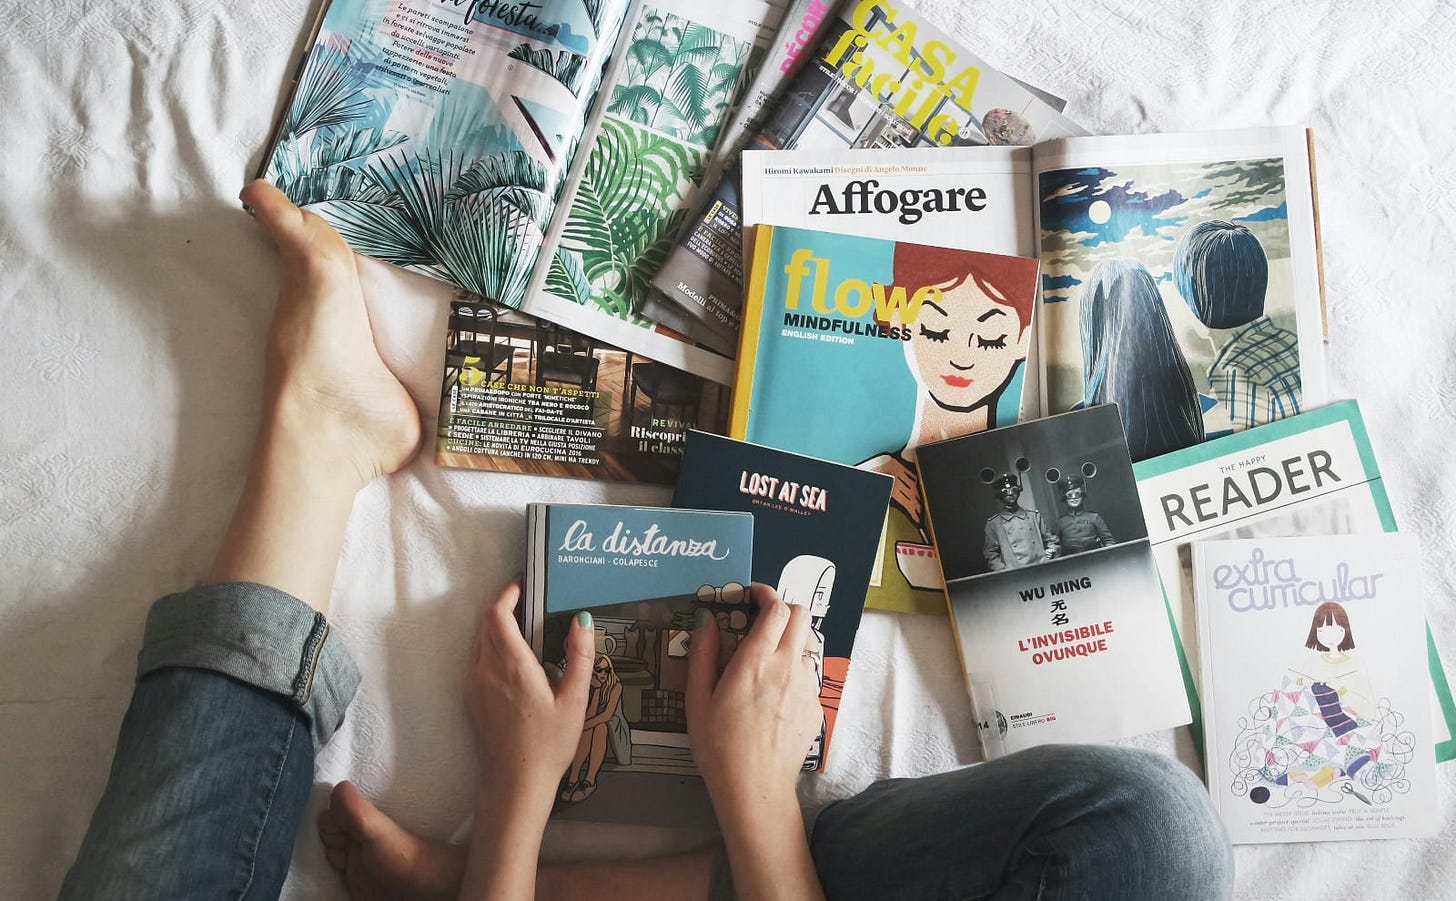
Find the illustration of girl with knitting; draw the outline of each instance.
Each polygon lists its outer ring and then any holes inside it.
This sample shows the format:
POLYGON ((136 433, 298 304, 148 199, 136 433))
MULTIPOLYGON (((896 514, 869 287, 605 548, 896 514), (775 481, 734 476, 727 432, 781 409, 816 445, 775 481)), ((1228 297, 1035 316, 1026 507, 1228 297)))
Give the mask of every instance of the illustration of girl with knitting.
POLYGON ((1413 757, 1414 736, 1398 729, 1404 716, 1390 709, 1388 699, 1377 698, 1359 660, 1348 614, 1340 603, 1323 602, 1314 610, 1305 644, 1307 652, 1298 664, 1287 669, 1278 688, 1251 701, 1249 720, 1237 738, 1232 760, 1236 794, 1247 792, 1252 802, 1274 806, 1304 797, 1337 802, 1349 797, 1370 804, 1386 802, 1393 792, 1409 791, 1403 765, 1413 757), (1280 800, 1270 798, 1282 788, 1280 800))

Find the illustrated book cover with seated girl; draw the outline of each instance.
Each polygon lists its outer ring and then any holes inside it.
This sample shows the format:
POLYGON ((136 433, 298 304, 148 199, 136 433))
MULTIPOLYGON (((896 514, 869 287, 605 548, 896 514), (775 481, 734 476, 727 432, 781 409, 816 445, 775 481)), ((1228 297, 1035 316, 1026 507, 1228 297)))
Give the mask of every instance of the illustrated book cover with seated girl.
POLYGON ((553 678, 563 673, 570 622, 582 609, 591 612, 595 643, 591 686, 579 749, 560 785, 554 817, 653 826, 712 827, 712 804, 694 765, 687 739, 685 700, 691 632, 696 609, 705 606, 735 638, 747 634, 751 604, 748 594, 752 573, 753 517, 746 513, 602 505, 530 504, 527 510, 527 571, 518 614, 526 638, 553 678))
POLYGON ((896 480, 866 606, 870 608, 944 615, 943 588, 923 514, 922 496, 914 465, 916 446, 1015 422, 1021 407, 1038 268, 1034 259, 763 224, 757 229, 729 419, 730 437, 885 473, 896 480))
POLYGON ((1397 533, 1204 541, 1194 543, 1194 585, 1199 617, 1207 782, 1214 802, 1235 844, 1416 837, 1434 835, 1439 822, 1430 684, 1425 671, 1425 635, 1417 540, 1397 533))

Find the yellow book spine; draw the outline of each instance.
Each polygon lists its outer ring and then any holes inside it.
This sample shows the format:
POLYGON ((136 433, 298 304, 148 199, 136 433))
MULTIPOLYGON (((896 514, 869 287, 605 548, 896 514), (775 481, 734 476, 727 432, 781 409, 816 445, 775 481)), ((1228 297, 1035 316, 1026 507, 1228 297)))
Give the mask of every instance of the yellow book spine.
POLYGON ((741 317, 736 371, 732 388, 728 429, 729 437, 746 440, 751 410, 752 390, 760 342, 763 312, 770 253, 773 237, 773 225, 757 225, 753 240, 749 279, 741 317))

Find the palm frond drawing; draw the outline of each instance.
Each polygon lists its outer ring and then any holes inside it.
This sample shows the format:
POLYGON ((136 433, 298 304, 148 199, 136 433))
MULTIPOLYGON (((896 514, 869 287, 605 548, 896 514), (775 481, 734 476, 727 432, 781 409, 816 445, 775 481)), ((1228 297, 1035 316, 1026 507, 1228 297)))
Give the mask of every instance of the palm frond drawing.
POLYGON ((661 104, 663 99, 660 91, 650 85, 622 85, 614 89, 613 95, 608 107, 608 112, 626 117, 639 124, 646 125, 655 111, 661 104))
POLYGON ((593 35, 600 36, 604 6, 603 0, 582 0, 583 6, 593 30, 593 35))
POLYGON ((542 191, 544 174, 508 154, 467 164, 462 156, 435 153, 409 154, 389 154, 371 164, 362 174, 373 186, 358 196, 326 200, 314 206, 359 252, 396 264, 415 268, 511 306, 519 306, 541 243, 542 222, 549 214, 549 202, 542 191))
POLYGON ((628 48, 626 72, 609 99, 608 111, 632 121, 706 146, 712 144, 732 97, 739 86, 751 44, 672 14, 663 18, 649 13, 640 20, 628 48))
POLYGON ((545 283, 546 289, 552 293, 570 300, 581 305, 591 302, 592 291, 590 282, 586 277, 580 255, 572 251, 558 247, 550 263, 545 283))
MULTIPOLYGON (((654 273, 667 249, 665 245, 653 256, 654 246, 680 227, 682 197, 694 179, 700 176, 703 154, 677 141, 612 119, 605 119, 593 148, 569 215, 563 227, 561 247, 579 256, 584 280, 591 285, 593 303, 624 318, 635 314, 646 297, 646 281, 654 273)), ((573 278, 570 285, 577 290, 562 296, 579 294, 580 280, 573 278)))
POLYGON ((482 194, 511 203, 544 229, 552 205, 548 198, 549 174, 544 164, 522 151, 509 151, 472 162, 451 184, 446 196, 448 201, 458 201, 472 195, 482 194))
POLYGON ((320 44, 314 47, 294 94, 282 130, 283 136, 292 136, 314 130, 356 122, 365 118, 370 111, 370 102, 358 81, 349 70, 349 60, 346 54, 331 46, 320 44))
POLYGON ((399 145, 408 139, 402 134, 374 129, 339 127, 308 138, 290 137, 282 140, 269 164, 268 178, 297 204, 306 205, 329 199, 368 199, 380 193, 377 184, 363 174, 360 167, 370 155, 399 145))
POLYGON ((511 58, 521 60, 551 76, 563 85, 574 94, 578 94, 582 78, 586 70, 587 57, 565 50, 561 50, 554 54, 547 48, 532 49, 529 44, 523 42, 512 49, 507 55, 511 58))
MULTIPOLYGON (((440 264, 450 281, 476 294, 514 306, 519 306, 537 256, 537 252, 523 252, 533 237, 529 220, 507 205, 492 202, 476 195, 450 205, 446 209, 444 225, 435 235, 435 244, 440 264)), ((539 250, 539 235, 535 235, 535 250, 539 250)))
POLYGON ((405 209, 388 202, 345 199, 323 201, 310 207, 338 230, 348 243, 359 253, 400 266, 432 268, 437 260, 428 237, 405 209))

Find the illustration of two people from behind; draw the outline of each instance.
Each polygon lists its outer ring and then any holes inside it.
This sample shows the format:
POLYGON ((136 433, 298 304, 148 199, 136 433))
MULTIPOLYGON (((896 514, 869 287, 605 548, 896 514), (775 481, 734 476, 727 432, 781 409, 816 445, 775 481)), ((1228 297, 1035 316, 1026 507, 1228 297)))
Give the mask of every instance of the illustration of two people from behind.
POLYGON ((1050 530, 1039 511, 1024 508, 1020 504, 1022 489, 1020 478, 1015 472, 1005 472, 994 478, 991 484, 1003 506, 986 521, 983 554, 990 570, 995 571, 1024 567, 1097 548, 1111 546, 1117 542, 1101 515, 1085 508, 1086 483, 1083 477, 1068 475, 1057 483, 1067 513, 1058 517, 1050 530))
POLYGON ((1238 329, 1216 352, 1202 389, 1196 383, 1175 334, 1154 277, 1142 263, 1131 259, 1109 259, 1095 267, 1081 296, 1084 405, 1118 404, 1134 462, 1200 443, 1207 437, 1204 414, 1218 405, 1237 431, 1299 413, 1301 399, 1297 335, 1275 325, 1264 313, 1269 274, 1268 260, 1260 241, 1247 227, 1219 219, 1202 221, 1184 233, 1175 251, 1173 281, 1210 342, 1217 343, 1210 330, 1238 329))
POLYGON ((1389 708, 1388 700, 1377 698, 1355 652, 1356 643, 1347 611, 1338 602, 1323 602, 1315 608, 1304 644, 1307 652, 1300 662, 1286 670, 1277 689, 1262 694, 1250 702, 1247 724, 1236 737, 1231 760, 1235 792, 1246 793, 1252 802, 1275 807, 1310 796, 1329 803, 1351 798, 1368 805, 1387 802, 1393 793, 1409 791, 1403 764, 1413 759, 1414 735, 1398 730, 1403 717, 1389 708))
POLYGON ((940 592, 943 584, 932 553, 914 461, 914 449, 921 444, 974 433, 1010 423, 997 421, 997 407, 1026 358, 1035 299, 1035 280, 1021 279, 1027 261, 994 255, 902 244, 895 249, 893 283, 911 293, 928 285, 942 290, 939 301, 925 301, 913 323, 881 322, 884 326, 896 325, 910 329, 911 339, 902 343, 907 367, 918 388, 918 400, 913 424, 902 446, 862 461, 858 466, 888 474, 895 480, 880 561, 881 589, 907 595, 916 590, 940 592))

